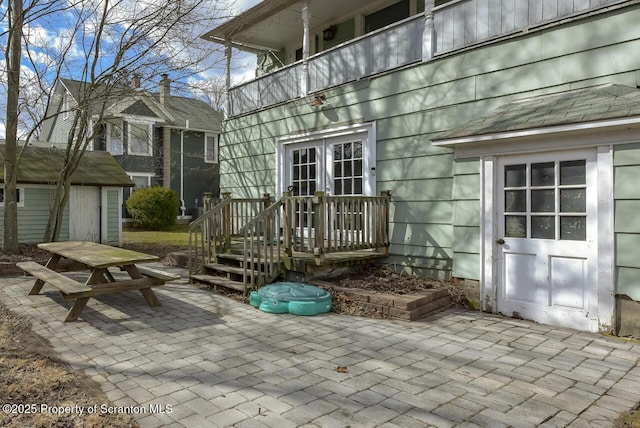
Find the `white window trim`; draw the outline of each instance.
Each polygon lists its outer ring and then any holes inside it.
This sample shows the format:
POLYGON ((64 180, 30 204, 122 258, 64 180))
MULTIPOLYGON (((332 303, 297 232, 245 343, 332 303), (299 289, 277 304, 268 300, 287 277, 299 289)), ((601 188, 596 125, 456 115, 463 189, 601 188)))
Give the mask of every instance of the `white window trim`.
MULTIPOLYGON (((136 172, 127 172, 128 177, 133 180, 134 177, 146 177, 147 179, 147 187, 151 187, 151 180, 155 175, 154 173, 136 172)), ((133 188, 132 188, 131 187, 132 191, 137 190, 133 188)))
MULTIPOLYGON (((25 206, 24 201, 24 187, 20 186, 19 185, 16 189, 18 193, 18 200, 17 207, 23 207, 25 206)), ((4 202, 4 198, 3 197, 3 201, 0 202, 0 207, 4 207, 5 206, 4 202)), ((2 189, 2 192, 4 192, 4 189, 2 189)))
POLYGON ((217 164, 219 161, 219 148, 220 134, 206 133, 204 135, 204 162, 206 163, 217 164), (215 159, 211 160, 207 158, 208 148, 208 137, 213 137, 214 143, 214 158, 215 159))
POLYGON ((367 173, 369 180, 365 180, 363 184, 363 189, 368 189, 363 193, 374 195, 376 194, 376 146, 377 142, 376 137, 376 126, 375 122, 364 123, 340 127, 327 130, 311 132, 284 137, 276 139, 276 175, 275 179, 276 183, 276 195, 279 199, 282 195, 283 190, 284 168, 287 166, 285 156, 287 145, 309 142, 337 137, 346 137, 361 133, 367 133, 367 155, 363 167, 367 173))
POLYGON ((140 156, 153 156, 153 123, 146 121, 138 119, 122 119, 127 122, 127 154, 131 155, 140 156), (131 148, 132 134, 131 130, 133 125, 140 127, 147 126, 149 149, 147 153, 132 152, 131 148))
POLYGON ((71 102, 71 95, 69 91, 65 90, 62 97, 62 108, 63 120, 67 120, 70 118, 71 102))
POLYGON ((119 153, 115 153, 111 150, 112 146, 112 127, 115 125, 111 123, 106 120, 106 151, 113 155, 118 156, 124 154, 124 132, 122 128, 123 121, 120 119, 120 136, 121 140, 120 145, 120 149, 119 153))

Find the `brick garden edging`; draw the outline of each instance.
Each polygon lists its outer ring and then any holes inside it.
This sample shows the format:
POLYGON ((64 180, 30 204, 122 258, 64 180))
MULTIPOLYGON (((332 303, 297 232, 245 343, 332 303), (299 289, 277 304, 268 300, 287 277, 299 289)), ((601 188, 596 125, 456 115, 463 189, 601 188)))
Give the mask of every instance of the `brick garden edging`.
POLYGON ((413 321, 449 308, 449 292, 444 288, 436 288, 407 295, 392 295, 372 292, 368 290, 338 287, 327 281, 315 280, 309 283, 343 295, 359 308, 362 315, 376 315, 382 318, 397 319, 413 321))

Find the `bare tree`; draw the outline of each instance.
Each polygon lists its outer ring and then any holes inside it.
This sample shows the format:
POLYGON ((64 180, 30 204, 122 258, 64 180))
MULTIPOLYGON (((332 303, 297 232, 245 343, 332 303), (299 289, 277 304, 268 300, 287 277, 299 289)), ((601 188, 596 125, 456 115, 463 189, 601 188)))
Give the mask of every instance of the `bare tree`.
MULTIPOLYGON (((192 75, 211 65, 210 59, 217 56, 210 46, 198 38, 204 30, 214 25, 215 20, 228 18, 229 7, 225 1, 191 0, 175 0, 171 2, 156 0, 137 1, 131 0, 72 0, 68 2, 49 2, 60 5, 57 10, 49 9, 46 14, 40 9, 31 9, 34 15, 25 15, 29 23, 23 37, 26 53, 22 58, 22 64, 34 72, 31 87, 37 87, 49 105, 56 95, 53 91, 55 81, 66 77, 82 82, 74 96, 74 102, 44 115, 36 107, 42 103, 24 100, 26 108, 22 116, 29 125, 29 134, 36 132, 43 122, 61 114, 71 118, 63 165, 59 172, 44 240, 54 241, 59 239, 65 208, 68 202, 71 177, 85 152, 102 130, 102 123, 110 103, 134 93, 129 81, 133 75, 142 76, 141 85, 149 84, 162 74, 171 74, 174 79, 192 75), (64 32, 53 44, 34 37, 39 22, 64 20, 64 32)), ((5 222, 5 231, 13 229, 17 232, 17 221, 5 222)), ((12 117, 17 117, 17 112, 11 112, 12 117)))
POLYGON ((191 84, 191 92, 199 96, 213 108, 219 111, 223 110, 224 108, 226 97, 226 76, 222 75, 217 75, 209 78, 196 81, 191 84))
MULTIPOLYGON (((22 31, 24 20, 23 0, 11 0, 7 18, 9 24, 8 41, 5 51, 5 56, 7 72, 7 96, 6 119, 6 138, 4 168, 4 225, 17 224, 17 200, 16 196, 17 178, 17 152, 18 110, 20 83, 20 74, 22 46, 22 31)), ((16 254, 18 250, 18 241, 17 228, 4 227, 3 240, 3 252, 7 254, 16 254)))

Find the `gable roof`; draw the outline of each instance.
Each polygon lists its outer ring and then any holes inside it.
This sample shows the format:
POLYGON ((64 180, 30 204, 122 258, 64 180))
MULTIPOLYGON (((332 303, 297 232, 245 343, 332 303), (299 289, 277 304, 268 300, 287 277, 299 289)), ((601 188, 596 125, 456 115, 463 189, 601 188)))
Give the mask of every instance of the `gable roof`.
MULTIPOLYGON (((134 187, 133 183, 124 170, 108 152, 98 151, 87 151, 83 156, 78 167, 71 177, 71 185, 97 186, 134 187)), ((18 184, 52 184, 57 181, 59 172, 62 167, 65 151, 60 149, 28 146, 26 147, 18 164, 17 180, 18 184)), ((4 163, 5 145, 0 145, 0 182, 4 182, 4 163)))
POLYGON ((468 142, 472 139, 480 139, 499 138, 509 134, 516 134, 520 131, 548 128, 570 128, 592 123, 596 128, 598 123, 640 119, 640 89, 624 85, 606 84, 558 93, 527 98, 510 102, 477 119, 469 121, 460 126, 436 136, 432 141, 437 144, 448 144, 468 142))
MULTIPOLYGON (((128 87, 122 87, 122 94, 114 93, 106 102, 106 107, 110 114, 114 115, 121 114, 136 115, 150 117, 156 117, 170 127, 181 129, 190 129, 202 131, 220 132, 223 115, 202 100, 178 96, 170 95, 167 105, 160 105, 160 94, 142 90, 133 90, 128 87)), ((71 79, 61 78, 60 82, 74 98, 78 98, 86 83, 71 79)), ((95 112, 99 111, 99 105, 93 107, 95 112)), ((96 98, 100 98, 99 93, 96 98)))

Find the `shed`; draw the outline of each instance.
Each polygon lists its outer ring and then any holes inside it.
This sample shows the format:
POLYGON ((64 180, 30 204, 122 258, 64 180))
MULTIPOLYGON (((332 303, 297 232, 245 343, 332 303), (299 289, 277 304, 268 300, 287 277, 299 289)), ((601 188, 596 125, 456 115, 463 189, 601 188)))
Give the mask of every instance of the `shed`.
MULTIPOLYGON (((78 167, 71 178, 71 191, 64 214, 63 225, 60 235, 60 240, 78 240, 98 242, 113 245, 122 245, 121 207, 124 187, 132 187, 134 184, 123 169, 108 152, 96 151, 87 151, 83 156, 78 167)), ((42 242, 48 219, 58 174, 63 164, 65 151, 60 149, 28 146, 23 152, 17 168, 18 238, 20 243, 35 243, 42 242)), ((4 160, 5 146, 0 144, 0 180, 4 185, 4 160)), ((4 188, 0 192, 0 214, 4 212, 4 188)), ((0 215, 0 231, 4 229, 4 216, 0 215)))

